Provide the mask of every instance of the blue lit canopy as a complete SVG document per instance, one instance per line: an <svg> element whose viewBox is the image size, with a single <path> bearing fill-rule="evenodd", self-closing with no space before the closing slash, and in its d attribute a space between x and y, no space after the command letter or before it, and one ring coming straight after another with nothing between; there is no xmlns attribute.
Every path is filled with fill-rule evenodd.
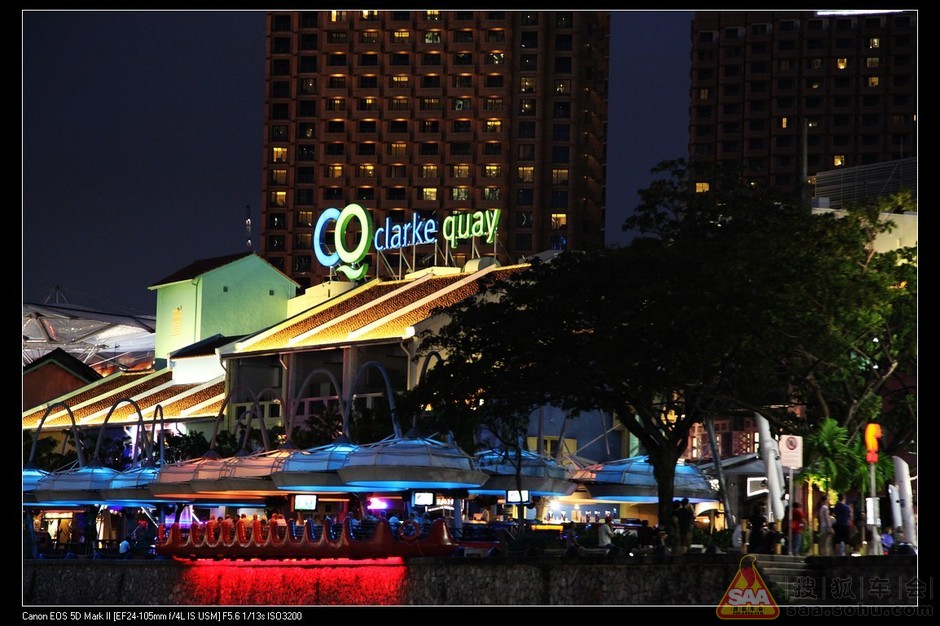
<svg viewBox="0 0 940 626"><path fill-rule="evenodd" d="M569 480L567 469L551 459L530 451L523 450L518 458L516 450L505 450L491 449L478 452L475 456L478 467L490 476L481 487L470 489L473 494L496 495L504 495L507 490L518 489L527 489L531 495L544 496L567 496L574 492L578 484ZM521 464L517 477L517 463Z"/></svg>
<svg viewBox="0 0 940 626"><path fill-rule="evenodd" d="M658 502L657 483L653 473L653 466L649 461L647 456L637 456L605 463L594 464L575 473L575 479L584 484L592 498L602 500L641 503L651 503ZM719 500L717 489L699 468L681 460L675 465L674 498L687 497L691 503Z"/></svg>
<svg viewBox="0 0 940 626"><path fill-rule="evenodd" d="M477 468L474 459L454 445L426 437L389 437L377 443L365 445L350 453L345 466L339 470L340 478L348 485L378 489L394 490L417 489L462 489L479 487L488 479L488 475Z"/></svg>
<svg viewBox="0 0 940 626"><path fill-rule="evenodd" d="M100 490L107 489L114 476L118 474L117 470L101 466L91 465L47 474L38 481L33 493L37 504L66 506L70 505L102 503L104 501Z"/></svg>
<svg viewBox="0 0 940 626"><path fill-rule="evenodd" d="M317 492L322 493L368 491L372 488L345 484L338 473L346 465L349 455L360 447L351 443L345 437L341 437L330 444L296 452L284 460L280 467L271 474L271 480L279 489L294 492Z"/></svg>
<svg viewBox="0 0 940 626"><path fill-rule="evenodd" d="M110 505L133 506L145 506L160 502L169 502L173 500L154 496L150 489L151 485L156 481L159 470L154 466L138 466L116 473L106 487L100 490L101 497Z"/></svg>

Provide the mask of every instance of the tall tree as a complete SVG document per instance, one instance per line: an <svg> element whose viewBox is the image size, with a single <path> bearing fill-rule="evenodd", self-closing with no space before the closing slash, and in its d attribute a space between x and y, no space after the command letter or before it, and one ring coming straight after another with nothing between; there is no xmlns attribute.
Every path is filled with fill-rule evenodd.
<svg viewBox="0 0 940 626"><path fill-rule="evenodd" d="M744 408L766 413L779 430L806 427L808 398L826 400L846 395L836 382L847 366L858 366L847 354L870 338L871 320L892 319L896 312L884 307L885 292L896 287L896 277L876 273L896 269L898 263L864 252L864 228L881 228L857 219L814 214L732 175L722 175L720 187L702 195L694 193L695 174L679 160L660 166L668 176L640 194L643 202L627 225L643 233L628 246L581 253L563 253L490 290L485 296L448 309L449 321L440 332L425 337L421 349L445 355L416 390L442 420L465 429L476 423L508 425L523 433L532 409L545 404L556 405L571 414L597 409L612 412L647 449L659 485L660 519L669 519L676 462L686 448L690 428L707 416Z"/></svg>

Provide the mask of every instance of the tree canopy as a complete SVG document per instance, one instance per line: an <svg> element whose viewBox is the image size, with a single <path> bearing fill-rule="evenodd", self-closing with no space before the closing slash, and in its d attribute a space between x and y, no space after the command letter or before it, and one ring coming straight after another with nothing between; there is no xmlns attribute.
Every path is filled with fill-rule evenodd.
<svg viewBox="0 0 940 626"><path fill-rule="evenodd" d="M597 409L612 412L648 451L659 486L660 519L669 519L676 461L684 452L692 426L708 417L741 410L762 412L778 432L809 432L819 420L831 416L851 431L880 414L880 394L895 373L915 371L916 271L912 250L873 253L870 246L873 236L891 228L873 207L853 209L842 215L813 213L766 190L725 177L720 188L696 195L691 173L681 160L659 166L669 176L641 192L642 204L625 226L642 233L628 245L587 252L564 252L487 291L482 297L448 308L449 323L423 339L422 352L437 351L444 357L414 390L419 402L430 406L437 423L471 438L474 427L482 423L509 442L525 432L532 409L549 403L572 415ZM894 402L899 434L910 425L912 397L904 393Z"/></svg>

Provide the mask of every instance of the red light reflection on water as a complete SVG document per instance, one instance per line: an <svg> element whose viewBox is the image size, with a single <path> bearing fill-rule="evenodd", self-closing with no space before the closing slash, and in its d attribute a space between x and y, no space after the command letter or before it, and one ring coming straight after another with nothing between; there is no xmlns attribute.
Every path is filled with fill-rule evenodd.
<svg viewBox="0 0 940 626"><path fill-rule="evenodd" d="M181 577L180 603L196 605L398 605L402 596L406 570L401 558L368 561L340 559L325 561L309 560L287 561L196 561L186 568Z"/></svg>

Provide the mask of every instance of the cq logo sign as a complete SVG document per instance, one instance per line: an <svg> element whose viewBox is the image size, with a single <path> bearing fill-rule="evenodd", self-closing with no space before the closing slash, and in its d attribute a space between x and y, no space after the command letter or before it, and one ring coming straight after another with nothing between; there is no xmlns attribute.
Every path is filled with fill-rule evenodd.
<svg viewBox="0 0 940 626"><path fill-rule="evenodd" d="M335 208L329 208L320 215L315 227L313 242L314 250L317 259L323 266L330 267L337 266L336 270L343 273L351 280L357 280L363 277L369 268L368 263L364 263L355 268L352 266L360 263L367 255L374 231L371 214L358 204L349 204L341 211ZM359 241L353 250L346 249L346 236L349 225L354 220L358 220L361 233ZM323 235L329 223L336 221L334 232L334 248L336 252L330 253L324 248Z"/></svg>
<svg viewBox="0 0 940 626"><path fill-rule="evenodd" d="M371 214L358 204L350 204L340 211L335 208L326 209L320 216L315 226L313 244L316 257L323 266L334 267L352 280L359 280L367 273L369 265L364 260L369 251L370 243L378 252L403 248L409 246L434 245L439 231L450 247L455 247L463 240L481 237L491 244L495 241L500 215L499 208L470 213L462 212L448 215L440 225L433 219L423 219L415 212L410 222L393 224L389 217L379 228L375 228ZM348 229L353 220L357 220L360 234L357 245L351 250L346 247ZM333 234L333 248L337 252L329 252L323 237L331 221L336 223Z"/></svg>

